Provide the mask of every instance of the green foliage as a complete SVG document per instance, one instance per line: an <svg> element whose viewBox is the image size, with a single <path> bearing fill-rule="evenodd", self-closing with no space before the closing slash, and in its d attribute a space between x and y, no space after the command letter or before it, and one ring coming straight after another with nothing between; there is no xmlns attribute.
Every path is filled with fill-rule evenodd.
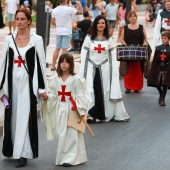
<svg viewBox="0 0 170 170"><path fill-rule="evenodd" d="M36 15L33 15L32 18L32 22L35 23L36 23Z"/></svg>

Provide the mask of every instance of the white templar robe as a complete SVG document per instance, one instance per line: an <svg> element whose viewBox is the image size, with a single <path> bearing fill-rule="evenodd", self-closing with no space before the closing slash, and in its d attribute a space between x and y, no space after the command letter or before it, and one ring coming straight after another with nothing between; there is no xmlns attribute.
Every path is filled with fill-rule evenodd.
<svg viewBox="0 0 170 170"><path fill-rule="evenodd" d="M13 79L12 90L12 109L11 130L12 134L13 152L13 159L20 159L21 157L33 159L33 155L32 150L30 145L30 141L28 125L30 112L30 100L29 77L27 72L23 65L20 61L18 53L15 46L11 35L7 36L3 46L2 55L0 59L0 82L1 82L3 75L5 67L5 61L7 56L7 62L9 59L9 47L14 51L13 74L12 79ZM30 33L30 40L26 47L18 48L18 49L27 68L26 58L26 54L33 46L35 49L35 64L33 76L33 91L38 100L38 96L39 92L43 92L46 90L38 88L38 72L36 54L37 52L40 64L40 65L44 80L45 81L45 70L46 65L44 52L43 45L43 41L41 37L37 35L31 30ZM5 94L8 98L9 94L8 83L8 70L6 72L6 78L2 90L0 90L0 98ZM16 30L13 35L14 35L14 40L17 34ZM6 67L8 68L8 62Z"/></svg>
<svg viewBox="0 0 170 170"><path fill-rule="evenodd" d="M129 117L125 109L122 99L121 88L120 90L119 74L118 63L113 53L113 40L114 39L110 38L107 40L96 40L92 41L89 35L87 35L83 44L82 50L81 53L81 62L80 69L78 74L83 77L86 78L87 84L87 96L88 94L90 100L89 103L89 111L94 105L95 101L93 84L95 73L95 68L99 68L100 76L101 76L102 88L102 92L104 100L105 117L107 122L113 118L119 121L124 120L129 118Z"/></svg>
<svg viewBox="0 0 170 170"><path fill-rule="evenodd" d="M80 115L84 115L87 111L88 105L88 99L85 93L86 86L85 79L81 78L77 75L71 76L71 75L64 81L57 75L48 81L48 85L50 92L48 96L48 100L44 102L44 114L43 118L47 128L47 139L50 140L54 138L56 140L57 152L55 165L61 165L64 163L68 163L74 165L80 164L87 161L86 152L84 142L83 133L72 128L67 126L67 124L69 113L70 108L71 110L72 104L70 100L69 101L70 94L76 103L78 111Z"/></svg>

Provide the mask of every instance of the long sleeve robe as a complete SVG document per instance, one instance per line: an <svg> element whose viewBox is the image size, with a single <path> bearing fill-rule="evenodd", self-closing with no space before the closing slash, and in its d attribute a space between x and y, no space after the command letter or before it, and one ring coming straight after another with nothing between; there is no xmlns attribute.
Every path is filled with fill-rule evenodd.
<svg viewBox="0 0 170 170"><path fill-rule="evenodd" d="M11 136L13 147L12 154L8 156L18 159L21 157L30 158L30 159L38 157L38 139L37 116L37 102L40 101L38 93L45 91L46 85L46 77L45 73L46 69L46 65L42 38L36 34L31 30L30 33L30 40L28 44L24 47L18 48L21 54L22 60L20 59L15 46L11 35L6 37L3 48L2 53L0 60L0 82L2 83L3 76L5 78L3 86L0 91L0 98L5 94L8 98L10 102L11 110L11 122L6 122L11 128ZM23 61L29 72L29 76L24 67ZM17 33L16 30L13 35L15 40Z"/></svg>
<svg viewBox="0 0 170 170"><path fill-rule="evenodd" d="M69 115L69 110L71 110L72 104L68 97L72 96L77 105L77 109L80 115L86 114L88 107L88 99L85 93L86 86L85 79L81 78L77 75L72 76L70 75L64 82L58 75L49 80L48 86L50 92L48 95L48 100L44 102L44 114L43 118L47 128L47 139L49 140L53 139L56 140L57 153L56 158L55 165L61 165L64 163L68 163L74 165L80 164L87 161L86 152L84 142L83 133L74 129L71 127L67 126L67 123Z"/></svg>

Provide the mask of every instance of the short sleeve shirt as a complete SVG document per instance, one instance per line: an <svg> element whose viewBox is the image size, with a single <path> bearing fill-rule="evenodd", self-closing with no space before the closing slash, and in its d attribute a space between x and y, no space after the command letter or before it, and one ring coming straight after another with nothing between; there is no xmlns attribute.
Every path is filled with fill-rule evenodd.
<svg viewBox="0 0 170 170"><path fill-rule="evenodd" d="M77 11L75 8L66 6L59 6L55 8L52 13L52 18L55 18L57 30L57 35L68 35L72 34L72 15L74 15L78 12Z"/></svg>

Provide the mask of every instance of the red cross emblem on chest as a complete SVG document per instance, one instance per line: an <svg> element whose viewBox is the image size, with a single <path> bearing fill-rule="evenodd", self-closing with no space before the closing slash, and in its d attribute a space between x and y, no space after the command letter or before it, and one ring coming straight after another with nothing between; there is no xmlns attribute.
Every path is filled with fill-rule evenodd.
<svg viewBox="0 0 170 170"><path fill-rule="evenodd" d="M160 55L161 61L164 61L166 57L166 55L167 54L163 53Z"/></svg>
<svg viewBox="0 0 170 170"><path fill-rule="evenodd" d="M58 96L62 95L61 96L61 102L66 102L65 97L66 96L71 96L71 92L67 92L65 91L66 87L66 85L61 85L62 91L58 91Z"/></svg>
<svg viewBox="0 0 170 170"><path fill-rule="evenodd" d="M98 50L98 54L101 54L102 49L104 51L105 51L105 47L101 47L101 44L98 44L98 47L94 47L94 50Z"/></svg>
<svg viewBox="0 0 170 170"><path fill-rule="evenodd" d="M170 26L170 19L169 17L166 21L165 19L165 23L167 23L167 26Z"/></svg>
<svg viewBox="0 0 170 170"><path fill-rule="evenodd" d="M18 64L18 67L21 67L21 63L25 64L25 60L22 60L20 56L18 56L18 60L13 60L15 61L13 62Z"/></svg>

